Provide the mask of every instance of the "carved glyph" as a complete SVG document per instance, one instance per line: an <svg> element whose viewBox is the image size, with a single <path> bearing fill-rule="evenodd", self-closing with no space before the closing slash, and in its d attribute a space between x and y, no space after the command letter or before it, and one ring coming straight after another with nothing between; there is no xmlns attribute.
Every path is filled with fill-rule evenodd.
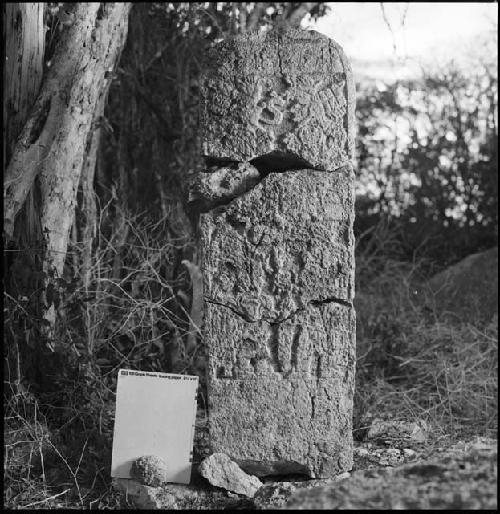
<svg viewBox="0 0 500 514"><path fill-rule="evenodd" d="M350 68L340 47L327 38L312 33L305 33L296 38L271 32L267 34L253 36L250 40L241 37L218 46L212 55L215 73L208 73L202 85L203 151L205 155L222 159L250 160L264 154L274 152L293 154L314 169L333 170L347 163L352 156L353 110L354 94ZM251 43L255 45L255 53L250 63L241 63ZM234 50L233 60L223 67L221 60L227 53L227 44ZM252 73L247 71L253 64Z"/></svg>

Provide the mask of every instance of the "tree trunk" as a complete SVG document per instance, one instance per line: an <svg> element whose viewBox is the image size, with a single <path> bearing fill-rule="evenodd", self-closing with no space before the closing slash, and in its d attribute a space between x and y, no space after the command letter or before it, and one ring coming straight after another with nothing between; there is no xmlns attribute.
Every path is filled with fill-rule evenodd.
<svg viewBox="0 0 500 514"><path fill-rule="evenodd" d="M4 7L4 38L6 46L6 53L4 71L4 157L3 155L4 169L11 156L14 145L23 127L40 88L43 71L44 39L45 34L43 17L44 3L6 3Z"/></svg>
<svg viewBox="0 0 500 514"><path fill-rule="evenodd" d="M100 123L103 115L107 97L107 91L103 92L97 106L91 129L88 134L87 143L81 177L81 190L82 194L81 207L82 218L80 232L80 238L83 244L81 270L83 284L87 294L91 279L92 249L96 233L97 215L96 197L94 186L98 151L101 138L101 132Z"/></svg>
<svg viewBox="0 0 500 514"><path fill-rule="evenodd" d="M40 93L16 146L6 172L4 199L5 230L8 236L12 235L14 219L23 204L36 176L40 177L42 184L42 225L48 245L48 259L58 273L62 273L69 231L72 222L76 191L85 156L87 140L99 100L109 85L111 73L125 41L130 3L79 3L74 5L73 22L62 35Z"/></svg>
<svg viewBox="0 0 500 514"><path fill-rule="evenodd" d="M44 24L44 3L10 3L3 6L4 22L3 29L6 48L3 79L4 91L3 161L4 169L10 159L17 139L27 119L38 94L42 80L45 35ZM34 293L39 289L40 282L36 274L41 268L38 249L41 245L41 232L37 210L39 194L32 187L17 220L16 239L14 247L9 249L5 261L5 291L14 302L19 302L21 298L32 298L30 302L24 305L24 312L30 311L31 316L35 317L39 316L39 304ZM10 332L13 336L5 343L9 374L5 377L9 382L19 384L21 377L20 355L22 346L30 336L29 320L19 319L13 322Z"/></svg>
<svg viewBox="0 0 500 514"><path fill-rule="evenodd" d="M3 160L4 168L10 160L16 142L27 119L38 94L42 80L45 32L44 23L44 3L10 3L4 5L4 39L6 43L6 52L4 72L4 97ZM41 234L36 209L38 196L32 187L29 192L27 200L19 217L16 238L17 246L29 253L27 260L34 261L37 249L40 245Z"/></svg>
<svg viewBox="0 0 500 514"><path fill-rule="evenodd" d="M46 277L62 276L70 231L73 221L77 189L89 146L88 142L95 114L108 90L113 70L125 42L130 3L78 3L65 7L72 10L56 49L39 95L15 147L6 171L4 197L4 229L7 237L12 237L15 218L24 203L36 177L40 179L41 199L41 209L40 216L45 248L43 263ZM55 320L55 310L50 298L46 298L45 313L44 317L51 328Z"/></svg>

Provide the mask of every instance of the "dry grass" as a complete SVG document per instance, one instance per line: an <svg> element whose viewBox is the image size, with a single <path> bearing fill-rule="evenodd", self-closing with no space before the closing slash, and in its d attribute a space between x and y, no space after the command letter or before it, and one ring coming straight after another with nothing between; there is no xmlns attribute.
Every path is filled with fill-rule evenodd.
<svg viewBox="0 0 500 514"><path fill-rule="evenodd" d="M23 366L17 350L24 343L17 327L31 324L30 314L16 298L5 296L6 319L5 330L9 351L4 360L8 370L5 383L4 406L5 410L4 503L8 508L119 508L118 496L112 491L109 478L117 370L121 367L192 373L203 355L201 344L190 354L184 350L190 327L189 306L189 275L181 264L174 279L175 259L182 260L184 248L191 242L176 225L178 212L169 212L165 218L153 221L146 215L132 216L124 212L119 212L119 222L113 222L106 205L100 211L98 238L85 281L73 273L80 267L85 246L74 240L67 260L69 265L58 292L58 321L55 351L48 355L43 367L44 386L28 392L21 377ZM178 238L170 233L177 228Z"/></svg>
<svg viewBox="0 0 500 514"><path fill-rule="evenodd" d="M116 212L113 223L109 227L107 205L102 209L98 225L98 238L87 274L87 280L66 295L62 319L67 321L65 326L60 328L59 339L72 348L78 356L89 356L106 374L116 374L119 367L140 367L145 370L187 371L190 357L183 354L189 328L190 290L189 276L177 262L181 260L185 248L193 244L183 227L177 229L179 214L174 207L163 218L154 220L146 214L132 215L121 210L115 205ZM74 267L68 274L78 274L85 247L79 242L74 242L67 262L75 262Z"/></svg>
<svg viewBox="0 0 500 514"><path fill-rule="evenodd" d="M358 278L357 307L357 371L355 401L355 434L362 435L372 416L408 420L423 420L432 427L430 442L446 436L452 440L473 435L493 435L497 431L498 363L498 315L485 326L479 322L453 320L437 305L427 302L428 294L416 294L426 288L422 283L422 269L428 264L422 259L410 264L387 259L381 249L392 241L392 234L383 227L376 227L377 242L368 247L369 255L359 249L357 257Z"/></svg>
<svg viewBox="0 0 500 514"><path fill-rule="evenodd" d="M139 369L169 369L173 359L166 350L179 337L173 348L183 348L189 330L187 274L176 283L167 273L175 253L187 241L165 242L165 226L138 218L124 217L128 230L126 247L117 248L112 230L106 238L101 226L101 240L94 256L88 286L80 285L62 295L67 323L60 325L59 365L62 371L55 377L52 390L31 393L17 380L7 381L5 401L4 503L7 508L120 508L123 499L111 489L109 473L114 411L116 370L121 366ZM373 416L402 420L423 420L432 427L429 445L450 443L470 435L490 435L497 427L498 318L486 326L451 322L415 295L424 261L410 264L387 258L384 249L397 250L391 232L382 226L375 229L377 242L357 250L357 332L358 354L355 401L355 436L361 434L366 423ZM206 398L202 391L199 400L199 419L197 423L195 457L201 460L206 450ZM204 363L203 349L199 344L198 353L180 358L178 371L200 373ZM118 255L120 273L115 275ZM17 317L23 312L13 305Z"/></svg>
<svg viewBox="0 0 500 514"><path fill-rule="evenodd" d="M422 419L433 428L432 433L436 436L446 434L454 438L466 437L470 435L493 435L497 429L497 387L498 354L497 349L497 318L482 331L470 325L452 326L438 322L407 336L407 347L390 356L400 364L391 364L391 370L398 369L400 373L395 377L383 378L383 367L378 360L378 375L372 376L374 365L366 356L359 361L356 397L358 416L358 429L362 427L363 421L375 415L408 420Z"/></svg>

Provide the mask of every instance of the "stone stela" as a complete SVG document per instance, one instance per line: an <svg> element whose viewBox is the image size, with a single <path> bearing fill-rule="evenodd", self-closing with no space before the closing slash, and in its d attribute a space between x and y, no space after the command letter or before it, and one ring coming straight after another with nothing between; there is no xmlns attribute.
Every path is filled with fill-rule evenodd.
<svg viewBox="0 0 500 514"><path fill-rule="evenodd" d="M353 223L354 219L353 174L354 87L351 70L342 49L332 40L313 31L288 30L240 35L217 44L211 49L201 88L201 126L202 146L208 167L194 179L189 198L199 211L204 293L203 339L208 349L209 434L211 451L225 453L254 475L305 473L312 477L329 477L352 468L352 411L355 363L354 254Z"/></svg>

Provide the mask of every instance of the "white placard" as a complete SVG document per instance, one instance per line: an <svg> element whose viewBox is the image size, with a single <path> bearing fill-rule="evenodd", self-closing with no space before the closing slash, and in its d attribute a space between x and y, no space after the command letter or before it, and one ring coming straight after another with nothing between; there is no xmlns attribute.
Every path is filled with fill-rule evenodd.
<svg viewBox="0 0 500 514"><path fill-rule="evenodd" d="M162 458L167 465L168 481L186 484L190 481L194 428L196 413L196 397L199 377L193 376L120 369L118 374L115 421L112 454L111 476L118 478L130 478L130 469L134 460L145 455L155 455Z"/></svg>

